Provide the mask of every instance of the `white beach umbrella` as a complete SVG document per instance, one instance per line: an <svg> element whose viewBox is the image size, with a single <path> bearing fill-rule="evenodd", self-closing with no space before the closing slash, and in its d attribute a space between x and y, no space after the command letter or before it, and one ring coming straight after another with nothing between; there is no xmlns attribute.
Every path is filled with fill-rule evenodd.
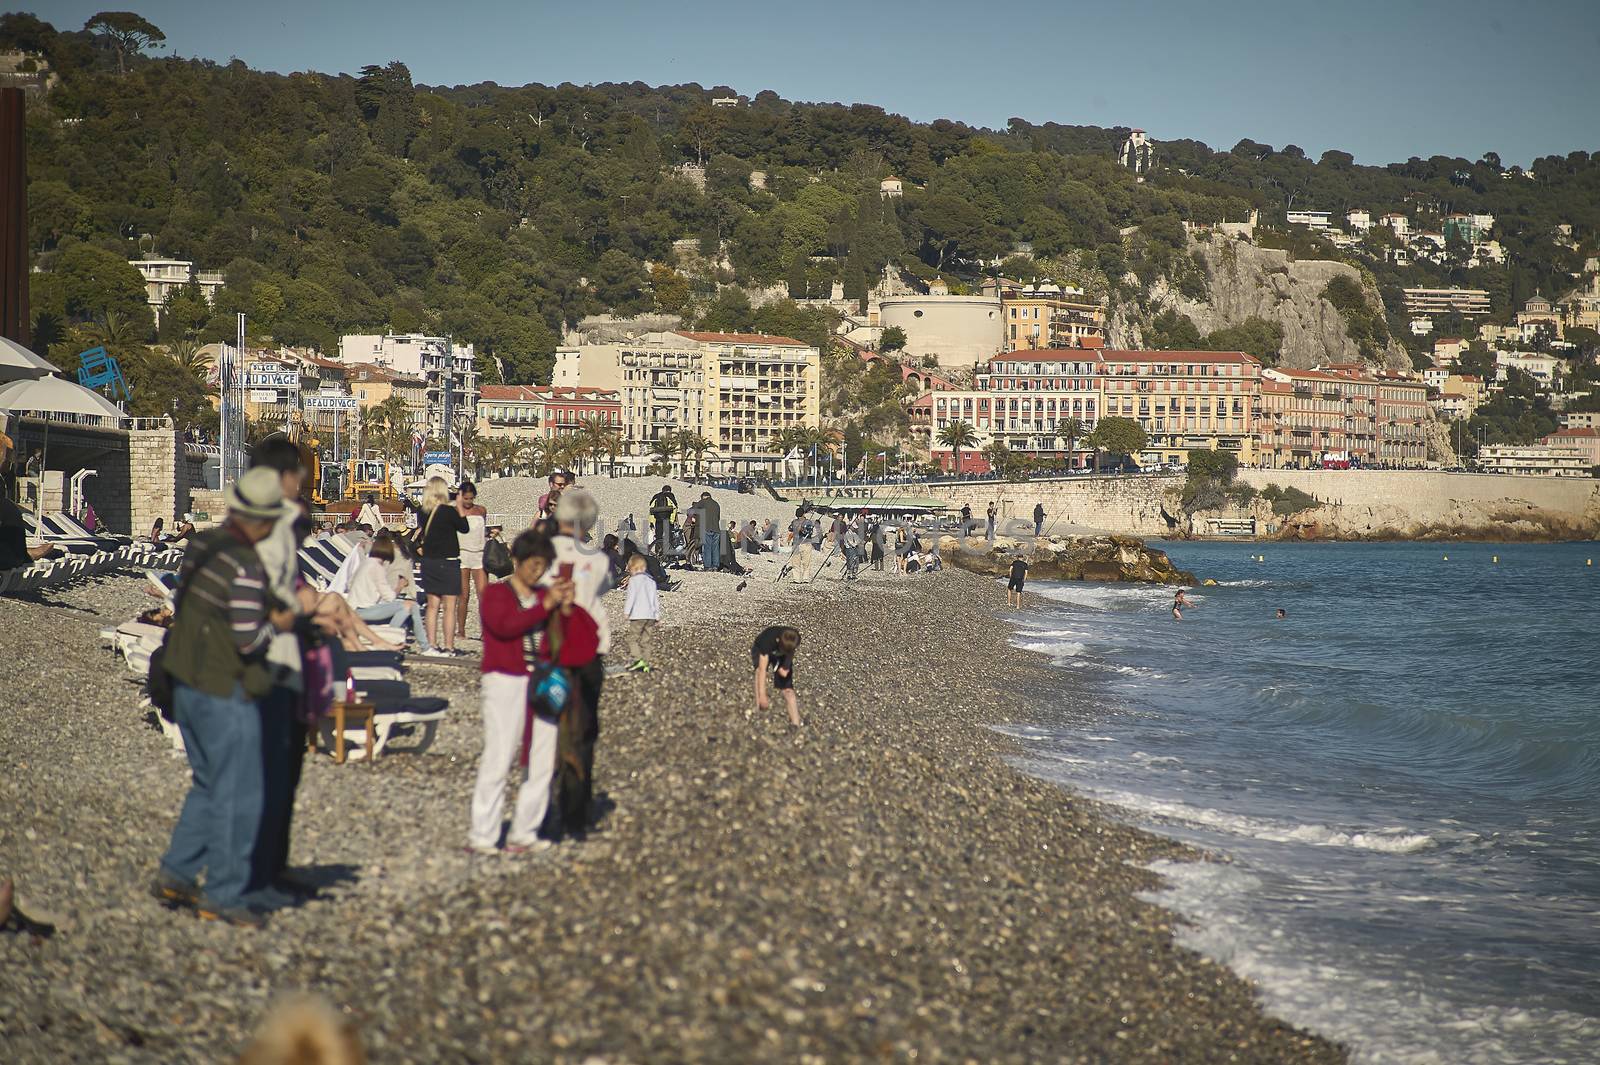
<svg viewBox="0 0 1600 1065"><path fill-rule="evenodd" d="M85 418L113 420L113 424L120 425L128 418L122 411L98 393L58 376L48 376L35 379L24 379L0 386L0 410L21 414L65 415Z"/></svg>
<svg viewBox="0 0 1600 1065"><path fill-rule="evenodd" d="M55 366L20 344L8 338L0 337L0 382L8 382L21 379L36 379L57 372Z"/></svg>

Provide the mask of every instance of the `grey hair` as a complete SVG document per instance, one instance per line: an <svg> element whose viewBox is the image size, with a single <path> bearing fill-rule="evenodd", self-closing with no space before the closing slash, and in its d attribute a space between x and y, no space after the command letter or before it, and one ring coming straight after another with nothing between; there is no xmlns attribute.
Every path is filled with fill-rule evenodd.
<svg viewBox="0 0 1600 1065"><path fill-rule="evenodd" d="M564 525L570 524L577 529L580 534L589 532L595 526L599 516L598 505L590 492L581 488L569 488L562 493L555 510L555 518L558 523Z"/></svg>

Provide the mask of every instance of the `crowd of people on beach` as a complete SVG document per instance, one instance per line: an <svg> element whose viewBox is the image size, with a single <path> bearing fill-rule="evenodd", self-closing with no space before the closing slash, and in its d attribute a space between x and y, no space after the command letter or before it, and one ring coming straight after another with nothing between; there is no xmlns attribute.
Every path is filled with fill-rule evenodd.
<svg viewBox="0 0 1600 1065"><path fill-rule="evenodd" d="M480 697L484 744L469 805L466 851L473 855L520 854L587 837L593 819L593 772L601 694L608 675L651 673L668 564L685 565L687 540L672 520L676 500L651 541L637 534L627 518L619 535L596 536L599 514L595 499L566 472L553 476L532 525L506 543L466 481L453 493L440 477L429 481L411 508L414 527L394 532L366 509L334 524L314 522L302 494L306 465L298 446L278 435L255 446L250 469L227 488L224 523L186 536L186 550L166 617L167 637L151 668L151 696L181 733L193 780L150 890L164 905L240 926L261 927L271 911L315 896L317 888L288 863L293 808L308 738L334 697L328 663L317 652L332 641L353 650L403 650L385 636L408 629L423 657L460 656L454 640L466 635L464 609L475 595L481 626ZM752 643L753 713L769 709L768 684L782 695L790 725L801 726L794 679L800 631L780 624L761 631ZM729 555L761 540L722 526L716 502L705 492L690 508L691 532L703 527L698 561L707 569L723 569L723 539ZM301 549L333 537L353 545L335 580L319 586L303 568ZM613 636L604 598L621 587L628 664L607 670ZM507 784L518 775L509 824L504 823ZM664 562L656 546L675 550Z"/></svg>

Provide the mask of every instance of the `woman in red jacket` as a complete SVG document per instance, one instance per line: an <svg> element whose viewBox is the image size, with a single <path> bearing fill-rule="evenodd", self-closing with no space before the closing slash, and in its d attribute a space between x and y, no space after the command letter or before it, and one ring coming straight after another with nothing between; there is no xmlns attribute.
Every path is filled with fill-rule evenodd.
<svg viewBox="0 0 1600 1065"><path fill-rule="evenodd" d="M562 618L561 660L582 655L587 631L590 658L598 641L593 622L584 611L573 606L573 582L562 578L538 587L555 556L549 537L529 530L518 536L511 549L515 569L507 580L489 585L480 596L483 645L481 700L484 728L484 746L472 800L468 851L479 854L497 854L504 804L506 778L524 745L524 732L528 724L527 693L529 679L542 650L536 643L554 615ZM553 719L533 717L527 773L519 789L505 848L510 854L548 847L536 834L547 810L556 749L557 724Z"/></svg>

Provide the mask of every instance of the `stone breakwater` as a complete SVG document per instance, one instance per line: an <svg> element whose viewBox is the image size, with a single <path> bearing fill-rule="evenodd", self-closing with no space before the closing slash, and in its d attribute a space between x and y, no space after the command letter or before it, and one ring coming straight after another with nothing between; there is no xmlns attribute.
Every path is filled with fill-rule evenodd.
<svg viewBox="0 0 1600 1065"><path fill-rule="evenodd" d="M982 538L945 536L939 539L940 556L949 564L980 575L1006 577L1014 560L1020 557L1028 563L1028 579L1196 585L1195 574L1175 568L1166 553L1149 547L1133 537L1107 536L1024 539L998 537L992 542Z"/></svg>
<svg viewBox="0 0 1600 1065"><path fill-rule="evenodd" d="M721 575L693 575L683 591L666 593L658 671L607 682L597 772L604 818L591 840L528 859L471 859L460 851L480 738L473 669L416 664L411 680L454 701L438 741L426 755L388 755L375 766L309 762L295 825L294 858L330 886L324 899L280 914L259 934L167 914L142 893L185 790L187 768L139 718L136 689L98 646L95 631L144 603L135 580L103 580L37 602L0 602L0 765L0 870L17 877L22 907L62 929L46 943L0 935L0 1043L5 1061L217 1062L233 1059L276 997L303 988L328 997L357 1027L375 1061L543 1061L1338 1062L1343 1050L1263 1016L1244 981L1173 942L1171 915L1134 897L1156 883L1143 864L1185 851L1115 821L1097 806L1009 766L1016 745L987 726L1015 720L1092 721L1098 710L1030 654L1010 647L999 583L952 570L863 589L828 579L803 588ZM778 710L749 720L748 649L755 630L777 620L803 627L797 677L806 729L791 732ZM1038 710L1026 693L1049 685L1055 711Z"/></svg>

